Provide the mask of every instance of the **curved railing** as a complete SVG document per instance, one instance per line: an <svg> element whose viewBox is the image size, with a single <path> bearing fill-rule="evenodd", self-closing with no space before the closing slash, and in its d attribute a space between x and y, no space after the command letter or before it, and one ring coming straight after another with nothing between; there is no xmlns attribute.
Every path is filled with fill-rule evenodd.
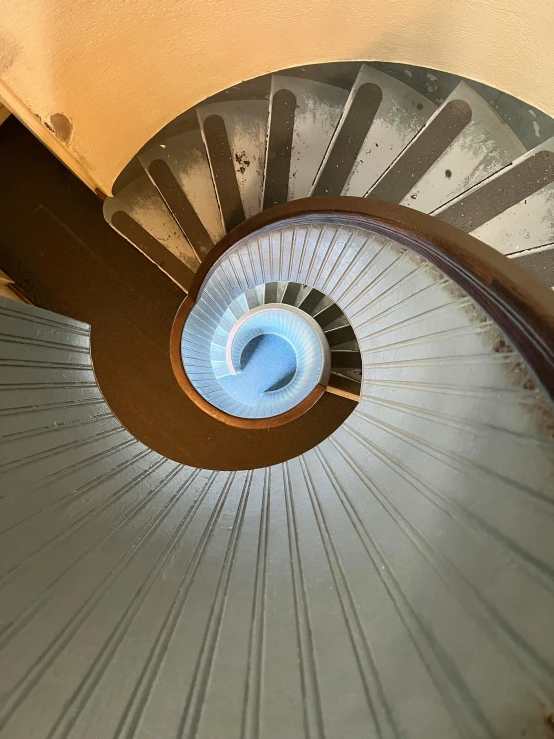
<svg viewBox="0 0 554 739"><path fill-rule="evenodd" d="M330 437L300 456L269 467L229 472L192 468L163 457L136 440L112 414L95 382L88 325L0 298L0 663L0 735L14 739L124 737L265 738L382 737L389 739L540 736L552 726L554 686L554 520L553 295L515 265L470 237L409 210L363 201L305 201L303 210L274 209L231 235L207 264L178 320L182 327L191 308L211 296L215 277L227 258L254 257L253 244L296 231L294 254L298 280L332 296L348 318L359 342L364 372L360 401L348 418ZM268 264L269 277L289 276ZM229 285L229 299L245 285Z"/></svg>
<svg viewBox="0 0 554 739"><path fill-rule="evenodd" d="M246 428L266 428L290 422L309 409L323 394L325 386L320 383L293 408L284 413L263 418L244 418L226 412L205 398L188 376L183 360L182 341L188 317L195 306L202 301L203 294L218 268L244 245L260 237L286 229L331 226L355 229L376 237L388 239L431 264L466 292L505 333L512 345L519 351L552 399L554 392L554 360L553 323L550 311L554 300L550 290L540 286L518 266L479 241L432 217L403 207L362 198L334 198L316 197L291 202L260 213L234 229L208 254L197 272L189 293L178 312L171 335L171 362L179 384L192 401L206 412L225 423Z"/></svg>

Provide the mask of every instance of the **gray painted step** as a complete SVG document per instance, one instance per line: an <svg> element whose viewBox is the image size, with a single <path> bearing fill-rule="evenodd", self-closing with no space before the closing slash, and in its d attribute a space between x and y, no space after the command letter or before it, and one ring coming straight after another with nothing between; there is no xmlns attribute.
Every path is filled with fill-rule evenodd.
<svg viewBox="0 0 554 739"><path fill-rule="evenodd" d="M276 93L286 90L294 96L295 106L291 142L286 197L279 202L307 197L310 193L315 177L324 157L348 97L347 91L324 83L293 77L273 75L272 79L270 105L270 133L272 124L273 104ZM270 158L266 165L266 189L271 184L272 172Z"/></svg>
<svg viewBox="0 0 554 739"><path fill-rule="evenodd" d="M199 264L198 256L175 221L160 195L145 173L128 185L115 196L106 200L103 207L104 217L112 227L141 251L180 285L188 288L188 279L184 281L184 275L188 272L195 272Z"/></svg>
<svg viewBox="0 0 554 739"><path fill-rule="evenodd" d="M332 369L334 370L338 368L345 369L356 369L361 370L362 367L361 354L359 350L350 350L332 349L331 354Z"/></svg>
<svg viewBox="0 0 554 739"><path fill-rule="evenodd" d="M191 269L158 241L125 211L117 210L111 217L111 225L117 231L163 271L177 284L186 291L190 289L194 273Z"/></svg>
<svg viewBox="0 0 554 739"><path fill-rule="evenodd" d="M337 320L342 316L342 311L336 303L327 306L313 316L318 323L324 329Z"/></svg>
<svg viewBox="0 0 554 739"><path fill-rule="evenodd" d="M126 187L114 197L107 199L104 203L104 216L109 223L114 213L121 211L126 213L162 245L190 268L196 270L198 263L198 259L194 251L178 227L160 195L145 173Z"/></svg>
<svg viewBox="0 0 554 739"><path fill-rule="evenodd" d="M525 153L525 148L511 130L482 98L466 82L461 82L413 140L373 189L369 191L368 196L395 202L429 213L501 169Z"/></svg>
<svg viewBox="0 0 554 739"><path fill-rule="evenodd" d="M377 180L419 131L437 108L434 104L405 84L367 65L362 65L354 84L326 156L322 164L312 191L314 195L339 195L364 196ZM358 105L357 96L363 90L367 90L363 105ZM368 117L371 123L369 130L361 139L357 138L359 130L366 131ZM343 162L346 155L348 172L344 172ZM348 127L348 136L343 136L344 132L343 127Z"/></svg>
<svg viewBox="0 0 554 739"><path fill-rule="evenodd" d="M156 141L139 153L139 160L147 172L151 163L156 160L161 159L166 162L211 239L216 244L223 236L225 232L215 192L205 148L199 128L160 142Z"/></svg>
<svg viewBox="0 0 554 739"><path fill-rule="evenodd" d="M212 116L219 116L223 121L228 139L231 158L230 166L235 175L244 213L244 218L248 218L262 210L262 188L265 159L269 105L267 101L254 100L213 103L197 106L197 113L217 189L218 177L213 173L216 166L213 152L207 142L205 124L206 120ZM217 193L220 205L228 194L220 188Z"/></svg>
<svg viewBox="0 0 554 739"><path fill-rule="evenodd" d="M509 254L554 242L554 138L548 140L519 158L512 164L434 212L438 217L475 236L505 254Z"/></svg>
<svg viewBox="0 0 554 739"><path fill-rule="evenodd" d="M356 336L351 325L346 325L341 327L324 330L325 335L331 347L338 346L346 343L347 342L351 342L356 340Z"/></svg>
<svg viewBox="0 0 554 739"><path fill-rule="evenodd" d="M265 284L264 289L263 302L264 304L281 302L282 293L286 290L286 282L283 288L281 288L281 283L277 282L269 282Z"/></svg>
<svg viewBox="0 0 554 739"><path fill-rule="evenodd" d="M201 221L167 162L161 159L155 159L149 164L147 172L151 180L159 192L176 222L193 248L200 263L213 248L213 241Z"/></svg>
<svg viewBox="0 0 554 739"><path fill-rule="evenodd" d="M299 303L298 302L298 307L311 315L315 312L325 296L319 291L315 289L309 288L303 294Z"/></svg>
<svg viewBox="0 0 554 739"><path fill-rule="evenodd" d="M292 145L294 130L295 111L297 106L296 97L290 90L280 89L271 98L269 133L267 141L266 162L263 191L263 210L288 201L289 181Z"/></svg>
<svg viewBox="0 0 554 739"><path fill-rule="evenodd" d="M362 386L360 378L354 378L341 373L332 371L330 375L329 384L329 392L345 397L355 401L359 401L361 392L361 386Z"/></svg>
<svg viewBox="0 0 554 739"><path fill-rule="evenodd" d="M520 252L516 252L510 256L521 266L550 287L554 287L554 245L549 245L526 251Z"/></svg>
<svg viewBox="0 0 554 739"><path fill-rule="evenodd" d="M297 300L300 293L302 289L302 285L294 282L289 282L286 286L285 290L282 295L281 302L290 305L296 305Z"/></svg>

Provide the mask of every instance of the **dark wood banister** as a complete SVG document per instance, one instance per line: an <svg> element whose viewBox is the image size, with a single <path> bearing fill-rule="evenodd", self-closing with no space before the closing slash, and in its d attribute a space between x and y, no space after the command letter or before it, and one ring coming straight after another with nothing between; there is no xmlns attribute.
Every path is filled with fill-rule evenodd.
<svg viewBox="0 0 554 739"><path fill-rule="evenodd" d="M464 290L495 322L522 356L550 399L554 403L554 293L511 260L477 239L433 217L405 207L369 199L342 197L315 197L292 201L261 212L242 223L226 235L209 253L196 272L186 299L179 309L171 332L170 349L172 366L180 386L199 407L224 423L244 428L269 428L287 423L305 413L322 395L326 388L319 385L297 406L284 414L262 419L247 419L231 416L214 407L197 392L186 375L181 359L181 335L187 317L212 270L220 258L256 233L261 234L279 227L324 223L358 228L390 239L422 257L436 267Z"/></svg>

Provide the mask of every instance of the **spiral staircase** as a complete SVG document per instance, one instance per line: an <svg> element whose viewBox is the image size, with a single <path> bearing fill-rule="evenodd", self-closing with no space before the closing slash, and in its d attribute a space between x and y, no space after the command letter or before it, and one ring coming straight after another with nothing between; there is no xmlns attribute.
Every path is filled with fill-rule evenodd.
<svg viewBox="0 0 554 739"><path fill-rule="evenodd" d="M88 325L0 297L0 409L2 496L0 500L1 676L0 736L8 739L185 738L296 739L450 737L514 739L550 736L554 727L554 298L549 284L554 228L554 138L529 148L472 85L462 79L441 104L376 65L362 64L348 83L300 72L271 75L264 95L250 82L207 100L162 130L123 171L103 209L109 224L188 292L174 322L170 343L171 363L182 391L203 411L232 429L284 427L331 391L356 400L352 413L331 436L299 457L264 468L227 472L195 468L172 461L145 446L118 421L104 400L94 375Z"/></svg>

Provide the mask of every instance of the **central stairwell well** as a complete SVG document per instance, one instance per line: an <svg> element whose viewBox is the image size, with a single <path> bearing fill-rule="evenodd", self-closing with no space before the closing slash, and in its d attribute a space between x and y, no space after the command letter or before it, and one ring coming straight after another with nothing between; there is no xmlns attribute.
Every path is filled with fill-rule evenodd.
<svg viewBox="0 0 554 739"><path fill-rule="evenodd" d="M550 137L531 147L521 124L510 127L482 88L432 72L364 64L283 72L222 93L170 124L130 163L104 207L108 222L189 293L175 318L169 349L178 385L199 408L233 430L285 427L329 391L356 399L351 415L326 439L294 459L258 469L227 472L180 465L143 445L112 415L94 378L88 326L29 306L0 302L0 412L2 492L0 504L1 680L0 736L11 739L120 737L280 739L347 737L542 737L554 711L554 535L554 294L529 271L548 281L550 271L554 154ZM449 92L441 101L423 92L431 79ZM510 115L523 107L511 100Z"/></svg>

